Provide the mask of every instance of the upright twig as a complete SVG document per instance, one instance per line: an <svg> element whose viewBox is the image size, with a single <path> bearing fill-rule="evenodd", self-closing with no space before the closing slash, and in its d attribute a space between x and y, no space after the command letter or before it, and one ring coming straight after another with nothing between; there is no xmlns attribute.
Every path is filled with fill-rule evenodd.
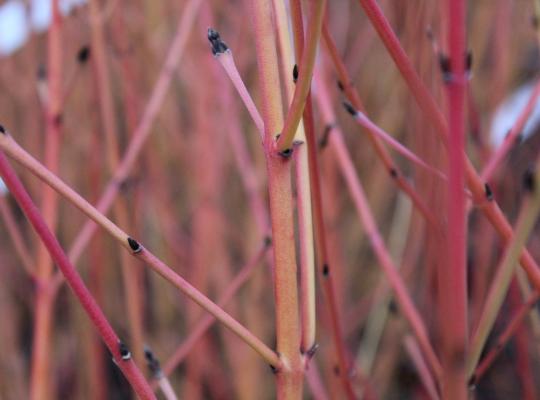
<svg viewBox="0 0 540 400"><path fill-rule="evenodd" d="M262 111L265 130L264 145L266 156L269 185L271 219L274 248L274 290L276 314L276 329L277 349L283 367L277 371L277 394L280 399L296 399L301 398L303 383L303 363L300 351L300 320L298 312L297 271L294 238L291 180L291 161L290 154L293 149L289 149L285 152L277 151L276 136L281 130L283 125L283 117L279 75L274 32L272 24L272 7L269 0L252 0L251 5L252 16L255 33L259 78L263 104Z"/></svg>
<svg viewBox="0 0 540 400"><path fill-rule="evenodd" d="M40 242L37 247L36 266L36 272L37 280L35 302L35 320L33 338L31 372L30 395L31 399L47 399L56 395L52 391L50 374L51 368L51 343L54 297L47 287L49 281L53 272L53 266L45 246ZM46 127L44 139L45 147L44 155L45 163L51 170L57 172L59 168L62 119L62 87L63 83L62 56L62 17L60 11L59 0L52 0L51 4L52 20L47 39L46 98L45 111L45 119ZM58 198L54 190L46 186L43 189L41 201L41 210L47 224L52 230L56 230L58 215Z"/></svg>
<svg viewBox="0 0 540 400"><path fill-rule="evenodd" d="M313 229L311 174L308 156L310 144L307 142L304 122L300 121L296 129L294 144L294 174L296 185L296 196L299 248L299 280L300 290L299 295L301 323L301 351L305 354L313 350L315 345L316 331L315 267L315 247ZM280 62L287 104L292 104L298 81L298 69L296 63L291 75L290 67L294 62L293 44L289 32L289 22L287 17L284 2L273 0L277 34L281 57ZM300 59L302 52L296 51L296 60ZM309 95L305 98L307 103ZM295 34L294 40L298 41Z"/></svg>
<svg viewBox="0 0 540 400"><path fill-rule="evenodd" d="M219 33L215 30L209 27L208 32L208 39L211 43L212 47L212 53L226 72L236 89L245 105L257 128L261 136L261 139L264 139L264 123L238 71L231 50L221 38Z"/></svg>
<svg viewBox="0 0 540 400"><path fill-rule="evenodd" d="M278 141L278 147L279 151L284 151L291 147L297 128L302 116L308 94L310 90L315 62L316 53L319 42L325 10L326 0L314 0L312 3L310 18L308 24L306 35L306 41L298 69L298 79L296 83L294 95L286 117L281 135Z"/></svg>
<svg viewBox="0 0 540 400"><path fill-rule="evenodd" d="M464 167L465 163L465 110L468 79L466 69L466 0L449 0L447 4L449 35L449 69L446 84L448 103L448 173L447 195L446 199L448 232L446 236L446 256L444 261L439 263L438 278L438 295L439 322L442 345L441 354L443 370L441 382L442 399L467 399L467 379L465 365L468 346L467 277L467 222L464 191L465 183Z"/></svg>

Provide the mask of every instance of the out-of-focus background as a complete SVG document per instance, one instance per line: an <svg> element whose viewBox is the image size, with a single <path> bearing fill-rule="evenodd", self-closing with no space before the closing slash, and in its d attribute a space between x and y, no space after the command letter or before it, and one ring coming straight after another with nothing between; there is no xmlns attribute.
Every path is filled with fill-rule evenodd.
<svg viewBox="0 0 540 400"><path fill-rule="evenodd" d="M249 1L61 0L55 20L51 0L8 0L0 3L0 123L27 150L92 203L97 202L134 135L148 121L151 135L122 185L118 201L107 215L212 299L219 299L241 268L257 254L267 233L257 215L257 203L267 212L266 167L258 133L228 77L212 55L206 36L208 27L215 27L232 50L239 72L260 110L261 102ZM77 399L127 399L133 395L70 291L64 285L50 296L46 289L55 270L9 193L2 192L0 210L0 399ZM411 330L394 302L359 218L333 148L329 145L319 149L325 220L341 319L355 389L360 393L370 390L380 399L428 399L404 341ZM515 122L538 81L538 48L532 0L469 1L469 44L473 57L467 118L467 153L480 171ZM205 314L160 277L124 254L116 242L100 229L75 263L95 297L147 375L142 349L147 344L165 367ZM393 182L362 130L342 108L343 95L336 86L337 76L324 44L320 45L315 74L323 80L354 164L383 237L430 332L436 350L438 341L434 272L440 260L441 242ZM413 99L390 57L356 1L328 1L328 26L370 118L429 164L445 171L445 150ZM181 363L170 370L170 380L180 399L269 399L275 397L273 372L251 349L219 325L214 325L195 344ZM446 48L444 1L379 1L416 68L444 111L446 106L437 50ZM539 326L535 314L526 320L470 394L477 399L537 398L539 365ZM225 309L273 348L275 339L271 262L270 255L262 257L253 273ZM468 247L470 325L474 327L502 250L501 241L476 208L470 215ZM519 141L489 182L496 198L513 225L523 199L521 175L538 155L540 136L537 132L540 110L533 113ZM86 218L69 203L50 194L36 178L14 163L23 181L67 252L77 239ZM344 398L337 375L326 298L319 292L317 341L320 346L313 362L328 398ZM444 221L444 181L416 167L389 147L391 155L428 206ZM527 284L514 281L488 345L488 350L522 303ZM148 106L160 77L169 74L172 80L154 115L148 116ZM162 70L172 41L181 34L185 39L176 69ZM316 135L322 139L327 125L314 99ZM540 235L537 228L528 244L534 258L540 261ZM312 398L311 386L306 384L306 398Z"/></svg>

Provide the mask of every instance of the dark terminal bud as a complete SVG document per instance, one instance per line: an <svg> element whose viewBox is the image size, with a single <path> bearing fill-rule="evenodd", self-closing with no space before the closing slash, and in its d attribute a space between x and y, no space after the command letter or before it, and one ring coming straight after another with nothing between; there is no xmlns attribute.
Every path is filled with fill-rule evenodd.
<svg viewBox="0 0 540 400"><path fill-rule="evenodd" d="M293 68L293 82L296 83L298 79L298 73L299 75L298 68L297 64L296 63Z"/></svg>
<svg viewBox="0 0 540 400"><path fill-rule="evenodd" d="M286 158L290 158L293 153L293 149L292 147L283 150L278 153L281 157Z"/></svg>
<svg viewBox="0 0 540 400"><path fill-rule="evenodd" d="M126 361L131 359L131 354L129 350L125 344L121 341L118 342L120 357L121 355L122 360Z"/></svg>
<svg viewBox="0 0 540 400"><path fill-rule="evenodd" d="M392 314L397 314L398 310L397 304L396 303L394 299L392 299L388 304L388 311Z"/></svg>
<svg viewBox="0 0 540 400"><path fill-rule="evenodd" d="M328 143L328 138L331 132L335 126L335 124L327 124L325 128L321 138L319 141L319 145L321 149L325 147Z"/></svg>
<svg viewBox="0 0 540 400"><path fill-rule="evenodd" d="M491 188L488 183L485 183L485 194L486 198L488 201L492 201L493 199L493 193Z"/></svg>
<svg viewBox="0 0 540 400"><path fill-rule="evenodd" d="M150 371L155 378L158 378L162 376L162 372L159 361L154 355L150 348L146 346L145 345L144 352L145 358L147 362L148 367Z"/></svg>
<svg viewBox="0 0 540 400"><path fill-rule="evenodd" d="M135 240L130 237L128 237L128 243L131 249L134 253L138 253L142 251L142 246Z"/></svg>
<svg viewBox="0 0 540 400"><path fill-rule="evenodd" d="M212 54L215 56L224 53L228 50L228 46L221 40L219 33L211 28L209 28L208 31L208 40L210 41L212 48L211 46Z"/></svg>
<svg viewBox="0 0 540 400"><path fill-rule="evenodd" d="M324 264L323 267L322 272L325 277L329 275L329 266L326 264Z"/></svg>
<svg viewBox="0 0 540 400"><path fill-rule="evenodd" d="M449 57L444 54L440 53L439 56L439 63L440 67L443 77L444 81L448 82L451 78L452 73L451 68L451 63Z"/></svg>
<svg viewBox="0 0 540 400"><path fill-rule="evenodd" d="M47 72L46 67L44 64L40 64L38 67L37 74L37 79L40 80L45 80L47 77Z"/></svg>
<svg viewBox="0 0 540 400"><path fill-rule="evenodd" d="M468 50L465 57L465 70L468 72L470 72L472 68L473 60L473 55L471 50Z"/></svg>
<svg viewBox="0 0 540 400"><path fill-rule="evenodd" d="M86 46L81 47L77 54L77 61L82 64L86 63L87 62L89 58L91 53L90 48L88 45L84 45Z"/></svg>
<svg viewBox="0 0 540 400"><path fill-rule="evenodd" d="M533 167L529 167L525 172L523 178L523 185L525 190L532 193L535 189L535 172L533 169Z"/></svg>
<svg viewBox="0 0 540 400"><path fill-rule="evenodd" d="M312 347L306 353L308 358L312 358L315 354L319 346L317 343L314 343Z"/></svg>
<svg viewBox="0 0 540 400"><path fill-rule="evenodd" d="M353 117L356 116L357 112L357 110L353 107L351 103L347 101L343 101L343 105L347 112L353 116Z"/></svg>

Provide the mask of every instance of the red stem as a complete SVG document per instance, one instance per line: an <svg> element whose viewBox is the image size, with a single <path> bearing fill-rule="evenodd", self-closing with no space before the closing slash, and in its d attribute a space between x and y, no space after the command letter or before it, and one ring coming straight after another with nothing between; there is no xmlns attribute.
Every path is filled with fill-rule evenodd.
<svg viewBox="0 0 540 400"><path fill-rule="evenodd" d="M337 159L352 196L353 201L375 254L395 293L398 302L401 308L403 313L409 322L426 357L429 364L436 376L439 376L441 369L438 359L429 341L429 337L424 323L411 298L386 248L376 224L368 204L365 193L356 175L352 161L346 150L346 147L340 132L336 129L330 137L330 142L336 154Z"/></svg>
<svg viewBox="0 0 540 400"><path fill-rule="evenodd" d="M392 176L397 186L406 194L407 194L415 206L429 223L437 228L438 223L433 213L426 205L421 197L407 180L384 146L381 140L370 131L366 130L367 135L377 155L383 163L390 176ZM358 94L353 85L346 68L339 54L336 46L331 36L326 23L323 23L323 38L328 49L329 54L339 77L339 80L343 86L345 94L354 107L354 108L363 112L366 111Z"/></svg>
<svg viewBox="0 0 540 400"><path fill-rule="evenodd" d="M366 196L357 175L351 158L344 141L342 133L338 127L334 127L328 141L336 153L336 158L345 180L358 213L376 256L394 291L397 299L416 336L419 343L435 376L440 376L441 366L430 343L426 328L402 280L382 239L367 201ZM327 122L335 119L333 112L328 101L327 90L322 81L320 81L320 104L323 117Z"/></svg>
<svg viewBox="0 0 540 400"><path fill-rule="evenodd" d="M448 174L447 210L448 230L445 262L440 262L438 275L440 328L442 344L442 358L443 372L441 385L443 399L467 399L467 380L465 364L468 334L467 311L466 220L466 200L463 192L465 185L464 171L465 159L465 111L467 80L465 68L466 24L466 5L464 0L448 0L449 23L449 57L451 65L450 77L447 82L449 134L447 150L448 154Z"/></svg>
<svg viewBox="0 0 540 400"><path fill-rule="evenodd" d="M447 122L430 92L416 73L410 60L400 44L398 39L377 3L373 0L358 0L371 21L372 25L376 29L384 44L408 86L417 103L434 127L436 132L446 145L449 134ZM499 207L495 201L485 202L485 185L469 159L465 157L465 172L468 185L473 195L475 204L482 205L481 210L506 243L510 243L514 234L512 228ZM529 279L536 289L540 289L540 268L524 246L520 258L520 263L527 273ZM465 54L461 54L460 59L464 58Z"/></svg>

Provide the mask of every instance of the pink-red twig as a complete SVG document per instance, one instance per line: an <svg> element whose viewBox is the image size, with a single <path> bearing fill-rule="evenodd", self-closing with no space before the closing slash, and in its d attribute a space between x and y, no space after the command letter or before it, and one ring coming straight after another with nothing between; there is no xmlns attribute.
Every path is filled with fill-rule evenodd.
<svg viewBox="0 0 540 400"><path fill-rule="evenodd" d="M63 275L99 333L111 353L116 363L141 399L154 399L155 397L148 383L131 358L129 351L122 343L89 291L64 252L57 240L48 228L40 213L21 183L2 152L0 152L0 172L5 183L39 236L53 260L57 264Z"/></svg>

